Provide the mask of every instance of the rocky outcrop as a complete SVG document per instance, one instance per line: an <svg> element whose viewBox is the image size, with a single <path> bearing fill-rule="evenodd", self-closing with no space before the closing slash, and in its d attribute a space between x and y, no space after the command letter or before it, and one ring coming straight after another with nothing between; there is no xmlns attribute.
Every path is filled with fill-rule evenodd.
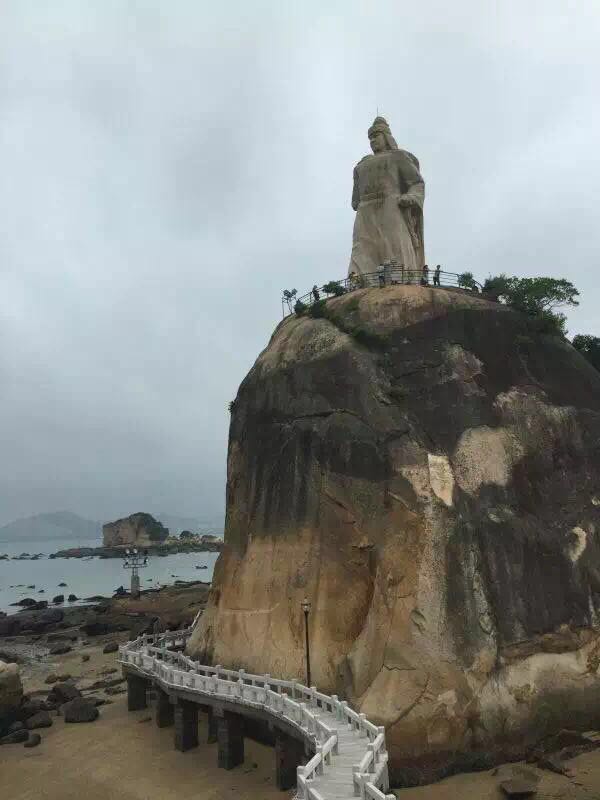
<svg viewBox="0 0 600 800"><path fill-rule="evenodd" d="M15 663L7 663L0 660L0 731L5 722L11 721L20 705L22 700L23 690L20 674L19 666Z"/></svg>
<svg viewBox="0 0 600 800"><path fill-rule="evenodd" d="M169 531L150 514L140 512L119 520L103 525L103 543L105 547L124 546L131 546L144 547L161 543L167 539Z"/></svg>
<svg viewBox="0 0 600 800"><path fill-rule="evenodd" d="M431 780L458 766L487 763L500 747L520 750L560 726L593 728L600 712L600 376L567 342L531 333L527 319L500 305L463 293L411 285L358 291L327 302L322 318L291 317L282 322L241 386L233 406L229 445L225 548L218 561L209 603L188 646L193 655L227 665L289 678L304 675L302 597L311 599L310 632L313 682L344 697L386 728L393 776L404 784Z"/></svg>

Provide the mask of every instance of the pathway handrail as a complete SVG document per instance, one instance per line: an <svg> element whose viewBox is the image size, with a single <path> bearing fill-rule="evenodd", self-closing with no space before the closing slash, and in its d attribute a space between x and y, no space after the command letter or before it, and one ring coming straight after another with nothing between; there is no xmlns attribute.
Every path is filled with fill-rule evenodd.
<svg viewBox="0 0 600 800"><path fill-rule="evenodd" d="M392 800L394 795L385 795L388 788L387 757L384 729L369 722L363 714L357 713L335 695L329 696L294 680L276 679L268 674L262 675L248 673L243 669L236 670L201 664L183 653L168 648L184 646L192 632L191 628L150 635L146 633L119 647L119 662L123 665L132 666L168 689L184 689L188 692L219 697L243 706L258 707L299 730L315 749L315 756L297 770L298 796L306 800L327 800L311 784L331 763L332 756L338 754L338 733L319 719L319 711L325 711L334 715L341 727L346 726L365 740L365 752L359 763L351 768L355 795L365 800Z"/></svg>
<svg viewBox="0 0 600 800"><path fill-rule="evenodd" d="M382 288L394 285L423 285L435 288L461 288L479 293L483 291L482 285L472 277L471 273L455 273L443 270L437 273L432 269L424 276L422 269L410 269L394 264L383 265L376 271L329 282L323 286L317 286L320 299L328 299L332 297L339 296L358 289L369 288ZM312 290L300 296L283 293L282 299L282 311L284 317L293 313L298 302L307 307L313 305L316 301ZM440 284L434 284L434 277L436 273ZM466 275L470 276L468 283L463 283ZM325 291L325 286L329 287L333 291Z"/></svg>

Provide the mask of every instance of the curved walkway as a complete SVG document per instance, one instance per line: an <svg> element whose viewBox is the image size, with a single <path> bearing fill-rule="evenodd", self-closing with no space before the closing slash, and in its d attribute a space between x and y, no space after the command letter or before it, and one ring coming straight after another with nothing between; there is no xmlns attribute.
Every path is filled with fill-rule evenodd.
<svg viewBox="0 0 600 800"><path fill-rule="evenodd" d="M173 648L183 648L193 629L169 632L156 637L144 635L119 648L119 660L127 676L147 679L168 695L172 701L212 706L218 702L241 716L252 716L257 710L267 715L273 726L287 731L310 746L314 754L307 764L297 766L297 796L309 800L339 800L356 796L378 800L395 800L394 795L385 795L389 788L384 728L376 726L335 696L326 695L295 681L280 680L267 675L253 675L246 672L202 665Z"/></svg>

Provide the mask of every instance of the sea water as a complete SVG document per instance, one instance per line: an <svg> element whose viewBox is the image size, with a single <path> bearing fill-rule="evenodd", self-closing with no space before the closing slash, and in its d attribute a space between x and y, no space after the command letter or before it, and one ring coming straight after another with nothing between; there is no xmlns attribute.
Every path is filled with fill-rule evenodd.
<svg viewBox="0 0 600 800"><path fill-rule="evenodd" d="M130 570L124 569L122 558L63 558L49 559L47 555L61 550L81 546L88 547L99 546L96 541L52 540L46 539L42 541L31 540L7 541L0 542L0 555L5 554L13 556L26 552L32 554L44 553L38 560L0 560L0 610L11 614L21 609L11 604L27 596L37 600L47 600L50 606L55 595L63 594L66 600L69 594L74 594L80 601L87 597L95 595L111 596L121 584L128 590L130 582ZM139 569L141 589L156 588L175 583L176 580L210 582L218 553L214 552L177 553L165 557L149 556L147 567ZM64 588L58 585L66 582Z"/></svg>

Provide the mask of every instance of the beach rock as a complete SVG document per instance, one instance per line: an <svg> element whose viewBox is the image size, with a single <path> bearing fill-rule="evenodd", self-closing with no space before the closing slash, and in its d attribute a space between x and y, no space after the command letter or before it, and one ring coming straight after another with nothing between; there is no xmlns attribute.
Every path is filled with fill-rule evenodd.
<svg viewBox="0 0 600 800"><path fill-rule="evenodd" d="M48 727L52 726L52 719L48 711L44 710L45 711L40 711L27 719L26 723L26 727L30 730Z"/></svg>
<svg viewBox="0 0 600 800"><path fill-rule="evenodd" d="M67 583L63 582L62 582L58 584L58 587L67 587L68 585Z"/></svg>
<svg viewBox="0 0 600 800"><path fill-rule="evenodd" d="M12 721L12 719L21 705L23 694L23 688L21 680L19 667L17 664L0 661L0 730L3 723Z"/></svg>
<svg viewBox="0 0 600 800"><path fill-rule="evenodd" d="M71 682L61 682L55 684L48 696L48 700L54 703L61 704L74 699L81 697L81 693L77 687Z"/></svg>
<svg viewBox="0 0 600 800"><path fill-rule="evenodd" d="M49 674L45 679L45 683L48 684L53 684L57 682L58 680L58 676L54 674Z"/></svg>
<svg viewBox="0 0 600 800"><path fill-rule="evenodd" d="M52 647L49 652L50 655L62 655L67 653L71 651L72 647L66 644L57 644Z"/></svg>
<svg viewBox="0 0 600 800"><path fill-rule="evenodd" d="M524 755L540 738L564 727L587 730L600 719L600 550L597 539L600 523L600 375L567 341L534 332L530 318L471 294L417 286L356 290L325 302L322 318L292 315L281 322L241 385L232 410L229 439L225 547L217 562L209 603L189 641L187 653L201 660L289 678L303 674L305 654L302 599L310 599L311 676L322 691L339 694L379 725L384 725L392 780L400 785L432 781L468 764L480 751L497 752L505 745Z"/></svg>
<svg viewBox="0 0 600 800"><path fill-rule="evenodd" d="M60 707L65 722L73 723L88 722L94 721L98 718L99 714L95 704L84 698L76 698Z"/></svg>
<svg viewBox="0 0 600 800"><path fill-rule="evenodd" d="M67 599L69 603L78 601L78 597L74 594L70 593L72 594L69 594Z"/></svg>
<svg viewBox="0 0 600 800"><path fill-rule="evenodd" d="M103 653L106 654L116 652L118 651L118 643L116 642L109 642L104 646L103 651Z"/></svg>
<svg viewBox="0 0 600 800"><path fill-rule="evenodd" d="M8 726L7 731L9 733L13 733L20 730L24 730L26 727L22 720L16 720Z"/></svg>
<svg viewBox="0 0 600 800"><path fill-rule="evenodd" d="M60 604L64 603L64 594L60 594L54 597L52 602L55 604Z"/></svg>
<svg viewBox="0 0 600 800"><path fill-rule="evenodd" d="M24 748L32 748L38 746L41 742L41 736L33 732L24 743Z"/></svg>
<svg viewBox="0 0 600 800"><path fill-rule="evenodd" d="M88 662L90 659L90 655L88 654L82 654L81 657L82 662Z"/></svg>
<svg viewBox="0 0 600 800"><path fill-rule="evenodd" d="M29 598L24 598L9 605L13 606L30 607L36 606L38 602L35 599L27 597Z"/></svg>
<svg viewBox="0 0 600 800"><path fill-rule="evenodd" d="M29 732L25 729L21 729L23 730L19 730L0 738L0 745L13 744L23 743L29 739Z"/></svg>

